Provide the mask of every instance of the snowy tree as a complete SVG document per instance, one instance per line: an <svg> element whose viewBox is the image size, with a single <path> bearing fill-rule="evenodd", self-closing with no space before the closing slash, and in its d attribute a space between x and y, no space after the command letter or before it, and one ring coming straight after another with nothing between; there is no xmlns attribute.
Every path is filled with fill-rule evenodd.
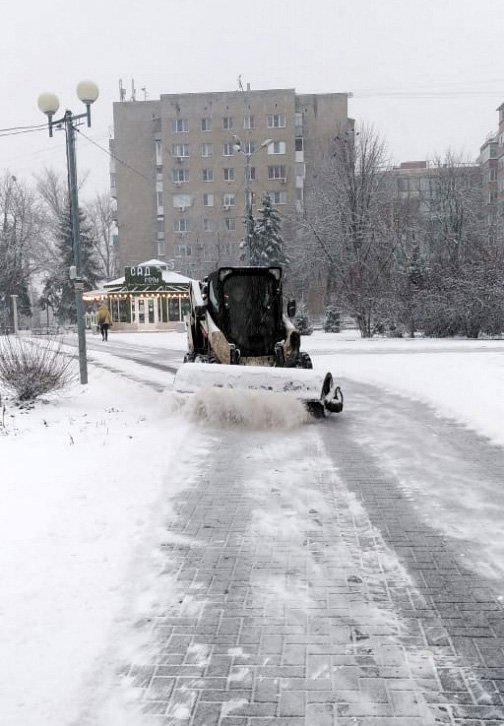
<svg viewBox="0 0 504 726"><path fill-rule="evenodd" d="M504 263L502 246L496 241L491 224L485 216L482 201L481 170L477 165L467 163L451 151L431 163L429 173L429 190L424 202L426 209L424 228L429 267L422 296L422 327L427 335L442 336L460 334L476 338L480 332L500 332L504 315L504 304L502 292L504 285Z"/></svg>
<svg viewBox="0 0 504 726"><path fill-rule="evenodd" d="M40 301L41 306L49 305L60 322L77 322L74 285L69 276L69 269L74 263L74 257L70 211L68 204L60 216L56 236L58 259L54 270L46 279ZM84 212L79 209L80 230L81 274L83 278L85 290L95 288L102 275L96 241L93 237Z"/></svg>
<svg viewBox="0 0 504 726"><path fill-rule="evenodd" d="M316 171L316 194L306 200L306 209L303 224L312 234L318 249L318 256L325 268L327 290L326 303L335 305L356 319L362 336L370 337L377 322L387 317L394 306L391 296L394 259L400 237L397 233L398 209L386 181L388 169L384 143L371 128L364 127L356 134L352 128L339 130L332 148Z"/></svg>
<svg viewBox="0 0 504 726"><path fill-rule="evenodd" d="M302 301L298 307L298 310L294 319L294 325L301 335L305 335L307 336L313 334L313 326L308 312L303 302Z"/></svg>
<svg viewBox="0 0 504 726"><path fill-rule="evenodd" d="M266 193L263 198L263 206L258 211L259 218L255 220L249 220L249 224L252 223L252 238L250 242L251 264L256 265L278 265L283 267L289 261L284 250L284 243L281 234L282 221L278 212L272 205L270 195Z"/></svg>
<svg viewBox="0 0 504 726"><path fill-rule="evenodd" d="M413 247L412 252L405 251L404 255L400 257L397 263L395 280L397 304L396 315L396 322L402 324L409 333L410 337L414 337L415 332L420 328L423 317L423 308L425 304L425 292L427 287L429 270L426 256L422 252L418 244Z"/></svg>
<svg viewBox="0 0 504 726"><path fill-rule="evenodd" d="M18 295L18 313L30 315L29 287L35 268L34 255L40 235L40 219L37 201L33 192L8 171L0 180L0 325L4 328L12 327L12 295Z"/></svg>
<svg viewBox="0 0 504 726"><path fill-rule="evenodd" d="M325 311L324 326L324 331L333 333L336 332L340 332L341 328L341 316L339 310L332 306L328 306Z"/></svg>
<svg viewBox="0 0 504 726"><path fill-rule="evenodd" d="M85 209L92 235L97 244L97 254L100 259L104 278L108 280L114 279L118 274L118 261L112 238L112 230L114 222L114 211L112 205L112 201L107 193L102 194L97 194L91 202L85 205Z"/></svg>

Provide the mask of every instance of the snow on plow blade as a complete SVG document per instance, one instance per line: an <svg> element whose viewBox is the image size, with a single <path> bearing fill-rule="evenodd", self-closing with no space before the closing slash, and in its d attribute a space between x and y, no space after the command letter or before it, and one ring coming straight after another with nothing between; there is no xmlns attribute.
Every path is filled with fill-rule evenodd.
<svg viewBox="0 0 504 726"><path fill-rule="evenodd" d="M343 401L339 388L335 389L330 372L323 375L307 369L197 363L184 363L179 368L174 379L173 388L177 392L189 394L210 388L233 389L244 389L289 394L306 404L321 404L330 411L342 410Z"/></svg>

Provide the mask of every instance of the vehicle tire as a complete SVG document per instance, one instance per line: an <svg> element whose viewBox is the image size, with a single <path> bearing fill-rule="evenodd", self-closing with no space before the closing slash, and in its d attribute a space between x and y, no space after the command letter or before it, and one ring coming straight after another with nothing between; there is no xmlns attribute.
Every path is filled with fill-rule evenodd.
<svg viewBox="0 0 504 726"><path fill-rule="evenodd" d="M310 357L308 353L304 352L299 352L296 365L297 368L309 369L313 369L313 365Z"/></svg>
<svg viewBox="0 0 504 726"><path fill-rule="evenodd" d="M308 412L313 419L319 420L325 418L325 408L323 403L319 402L311 402L307 404L307 408Z"/></svg>

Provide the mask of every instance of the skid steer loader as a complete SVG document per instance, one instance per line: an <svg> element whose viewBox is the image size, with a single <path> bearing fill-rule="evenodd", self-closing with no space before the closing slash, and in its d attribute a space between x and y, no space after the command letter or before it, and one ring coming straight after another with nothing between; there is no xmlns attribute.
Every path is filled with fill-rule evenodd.
<svg viewBox="0 0 504 726"><path fill-rule="evenodd" d="M314 371L310 357L306 352L300 351L300 335L291 321L295 313L295 301L289 301L286 315L283 311L282 272L280 267L223 267L212 273L202 281L192 281L189 292L190 310L186 320L188 340L188 350L174 380L174 390L183 393L192 393L210 387L250 389L292 394L302 401L314 416L319 417L328 412L341 412L343 408L343 397L340 387L335 385L331 373L319 374Z"/></svg>

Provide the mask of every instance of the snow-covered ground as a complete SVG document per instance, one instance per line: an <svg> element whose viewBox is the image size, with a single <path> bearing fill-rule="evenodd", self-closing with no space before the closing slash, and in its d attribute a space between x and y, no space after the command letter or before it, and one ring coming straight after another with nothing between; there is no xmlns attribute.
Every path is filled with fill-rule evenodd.
<svg viewBox="0 0 504 726"><path fill-rule="evenodd" d="M3 505L0 509L0 715L5 726L70 726L83 710L96 663L108 657L103 647L134 618L136 603L141 614L155 601L154 587L143 565L166 534L162 526L170 511L170 498L191 480L193 456L206 457L212 440L205 431L175 409L169 389L171 377L164 372L113 357L103 343L103 352L89 351L89 386L75 385L62 396L41 401L31 410L21 411L6 400L4 413L0 412L0 489ZM387 390L428 403L441 413L459 421L504 446L504 341L430 340L361 340L351 332L331 335L318 332L303 339L303 346L313 356L315 368L331 370L334 375L378 385ZM113 333L109 341L184 351L185 336L177 333L137 334ZM487 546L495 535L494 529L487 536ZM352 401L346 400L347 411L351 411ZM135 377L157 386L141 384ZM475 500L462 504L469 509Z"/></svg>

